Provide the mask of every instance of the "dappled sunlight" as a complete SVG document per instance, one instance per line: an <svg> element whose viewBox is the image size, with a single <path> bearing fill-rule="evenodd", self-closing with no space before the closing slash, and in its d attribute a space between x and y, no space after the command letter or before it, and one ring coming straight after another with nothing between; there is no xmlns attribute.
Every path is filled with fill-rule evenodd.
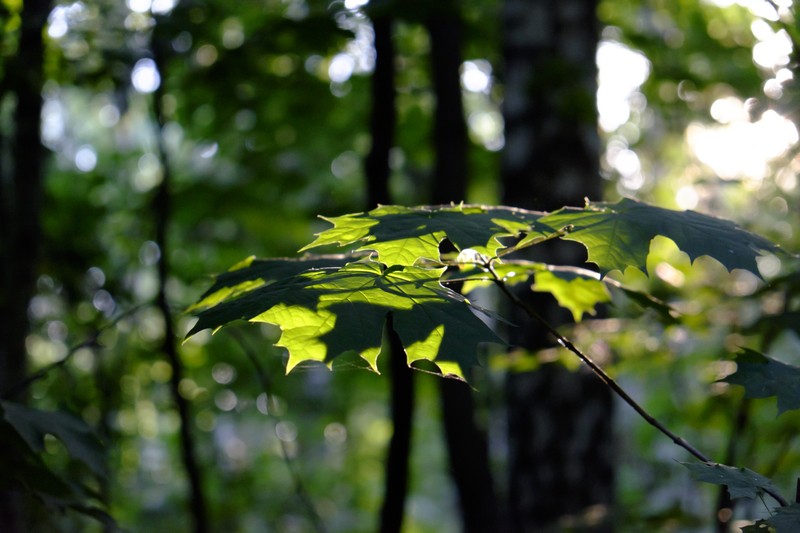
<svg viewBox="0 0 800 533"><path fill-rule="evenodd" d="M615 41L605 40L600 43L597 50L598 80L597 105L599 114L599 123L602 129L607 132L612 132L630 120L632 111L643 111L643 106L638 89L647 79L650 73L651 66L649 61L643 54Z"/></svg>
<svg viewBox="0 0 800 533"><path fill-rule="evenodd" d="M475 143L481 145L488 151L495 152L502 150L505 146L504 127L504 121L500 108L500 101L493 92L495 82L491 63L484 59L471 59L463 62L460 68L460 79L469 138Z"/></svg>
<svg viewBox="0 0 800 533"><path fill-rule="evenodd" d="M699 160L710 167L720 178L728 180L738 178L744 178L760 181L770 174L769 164L787 154L798 141L798 131L794 123L772 110L765 111L757 121L751 122L748 118L745 103L730 97L713 103L711 114L721 125L708 125L697 122L690 124L686 131L687 142L692 151Z"/></svg>

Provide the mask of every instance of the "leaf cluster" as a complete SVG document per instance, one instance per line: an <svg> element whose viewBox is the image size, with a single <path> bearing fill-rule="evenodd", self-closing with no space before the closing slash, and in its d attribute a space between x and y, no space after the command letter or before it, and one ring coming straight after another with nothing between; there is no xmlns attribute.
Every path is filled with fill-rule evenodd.
<svg viewBox="0 0 800 533"><path fill-rule="evenodd" d="M45 437L50 434L64 445L71 461L82 463L98 479L105 479L107 475L104 448L91 427L81 420L67 413L36 409L8 401L0 401L0 439L5 445L6 456L0 467L0 484L4 489L21 490L32 494L48 507L60 511L73 510L95 519L111 528L117 527L112 517L92 502L99 499L99 495L89 487L58 472L44 460L45 450Z"/></svg>
<svg viewBox="0 0 800 533"><path fill-rule="evenodd" d="M406 349L409 365L421 359L433 362L443 374L466 379L476 363L479 343L501 342L488 323L494 316L449 287L457 283L465 295L481 285L527 283L533 291L550 293L579 320L599 304L610 300L609 287L629 291L605 275L634 266L644 271L651 240L660 235L673 240L693 260L702 255L713 257L729 269L742 268L759 275L756 259L761 253L790 256L774 244L729 222L691 211L677 212L625 199L615 203L590 203L582 208L566 208L550 213L511 208L464 205L408 207L382 205L368 212L323 219L332 224L300 252L322 247L345 247L350 251L342 255L307 255L299 259L248 260L218 277L213 285L190 310L199 317L190 335L207 328L217 329L237 319L275 324L283 331L277 344L289 350L288 372L304 361L331 362L344 352L355 351L377 372L382 333L389 315ZM576 240L588 249L588 259L599 271L514 259L514 253L552 239ZM663 304L640 294L639 301L663 310ZM455 252L441 253L445 241Z"/></svg>

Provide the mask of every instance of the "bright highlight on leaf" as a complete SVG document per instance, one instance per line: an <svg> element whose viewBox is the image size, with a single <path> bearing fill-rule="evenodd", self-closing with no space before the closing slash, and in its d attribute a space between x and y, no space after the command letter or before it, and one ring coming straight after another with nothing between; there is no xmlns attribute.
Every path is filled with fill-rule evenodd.
<svg viewBox="0 0 800 533"><path fill-rule="evenodd" d="M499 239L537 231L537 221L544 213L504 207L489 208L478 206L427 206L421 207L381 206L369 212L324 219L335 226L319 233L316 240L300 251L326 245L348 246L354 244L361 245L357 250L377 252L379 261L389 266L398 265L413 265L422 259L439 259L439 243L447 237L460 251L471 247L478 255L494 256L499 249L504 248Z"/></svg>
<svg viewBox="0 0 800 533"><path fill-rule="evenodd" d="M312 269L342 266L354 258L350 256L336 255L320 255L309 258L280 258L264 260L250 257L240 262L224 273L217 276L214 283L201 297L199 301L191 306L187 311L194 312L212 307L224 301L233 299L266 284Z"/></svg>
<svg viewBox="0 0 800 533"><path fill-rule="evenodd" d="M598 304L610 301L611 296L605 284L601 280L583 277L576 273L550 271L546 270L536 274L532 289L536 292L548 292L552 294L561 306L570 310L576 323L581 320L584 313L595 315L595 308Z"/></svg>

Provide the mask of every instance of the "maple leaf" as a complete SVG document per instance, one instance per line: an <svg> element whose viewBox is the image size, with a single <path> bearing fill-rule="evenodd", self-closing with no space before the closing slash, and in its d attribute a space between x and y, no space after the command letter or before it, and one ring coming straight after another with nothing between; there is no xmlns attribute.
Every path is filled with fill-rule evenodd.
<svg viewBox="0 0 800 533"><path fill-rule="evenodd" d="M388 314L392 314L394 327L403 344L409 365L418 360L427 359L437 365L443 374L465 379L471 367L477 364L476 347L483 342L502 342L475 313L481 311L462 296L442 286L439 281L443 269L426 269L410 266L383 267L380 263L368 260L350 263L340 268L324 268L305 271L252 290L236 298L223 301L198 313L198 321L189 335L206 328L217 328L237 319L271 323L281 327L281 336L276 344L289 350L287 373L303 361L330 362L342 353L355 351L377 372L377 360L382 344L382 335Z"/></svg>
<svg viewBox="0 0 800 533"><path fill-rule="evenodd" d="M676 211L653 206L625 198L615 203L595 203L580 209L567 207L540 218L537 222L541 231L548 231L542 226L549 226L550 232L567 226L572 229L561 238L582 243L587 248L589 261L597 265L602 275L614 270L624 271L630 265L646 272L646 261L652 239L659 235L670 239L693 261L700 256L710 256L721 263L729 270L738 268L747 270L761 277L755 258L764 252L787 257L786 252L766 239L745 230L730 221L690 211Z"/></svg>
<svg viewBox="0 0 800 533"><path fill-rule="evenodd" d="M770 479L746 468L740 468L714 463L681 463L691 471L693 477L700 481L727 486L731 498L755 498L765 493L765 489L772 492L777 493Z"/></svg>
<svg viewBox="0 0 800 533"><path fill-rule="evenodd" d="M323 219L333 224L332 228L322 231L312 243L301 249L302 251L325 245L346 246L359 243L358 251L377 251L379 260L388 266L416 264L420 259L439 260L439 245L446 237L460 250L470 248L481 254L494 257L498 249L505 248L499 239L536 231L536 220L545 213L505 207L468 206L425 206L419 207L381 206L368 212Z"/></svg>
<svg viewBox="0 0 800 533"><path fill-rule="evenodd" d="M749 398L763 398L776 396L778 404L778 414L800 408L800 367L786 364L753 350L743 348L736 358L737 371L722 380L732 384L742 385L745 389L745 396Z"/></svg>

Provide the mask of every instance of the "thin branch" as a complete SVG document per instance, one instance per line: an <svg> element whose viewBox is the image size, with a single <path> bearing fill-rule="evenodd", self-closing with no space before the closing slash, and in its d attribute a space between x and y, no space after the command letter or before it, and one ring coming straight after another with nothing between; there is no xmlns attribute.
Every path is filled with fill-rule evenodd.
<svg viewBox="0 0 800 533"><path fill-rule="evenodd" d="M293 483L295 494L307 510L316 530L320 533L325 533L326 528L313 503L302 479L295 466L285 441L279 438L282 457ZM238 344L252 364L255 370L257 379L262 390L268 398L273 397L273 389L271 381L258 358L239 331L229 328L225 330ZM280 422L281 417L272 412L271 417Z"/></svg>
<svg viewBox="0 0 800 533"><path fill-rule="evenodd" d="M44 378L52 371L66 365L75 353L84 348L96 348L100 346L98 339L101 334L117 324L123 319L131 315L143 307L150 304L141 304L130 309L120 314L101 327L97 329L87 338L81 342L70 347L65 356L61 359L41 368L27 377L23 380L7 391L3 392L1 398L7 400L22 392L34 383Z"/></svg>
<svg viewBox="0 0 800 533"><path fill-rule="evenodd" d="M672 440L675 444L683 448L696 458L705 463L716 464L711 459L685 440L674 433L652 416L639 404L598 365L586 354L581 351L568 339L559 332L532 307L510 291L504 282L497 274L492 265L492 259L483 266L493 275L495 283L500 289L512 302L523 310L531 318L538 321L560 344L574 354L594 372L613 392L630 406L646 421ZM782 506L787 506L788 502L782 495L770 489L761 487L765 493L769 494Z"/></svg>

